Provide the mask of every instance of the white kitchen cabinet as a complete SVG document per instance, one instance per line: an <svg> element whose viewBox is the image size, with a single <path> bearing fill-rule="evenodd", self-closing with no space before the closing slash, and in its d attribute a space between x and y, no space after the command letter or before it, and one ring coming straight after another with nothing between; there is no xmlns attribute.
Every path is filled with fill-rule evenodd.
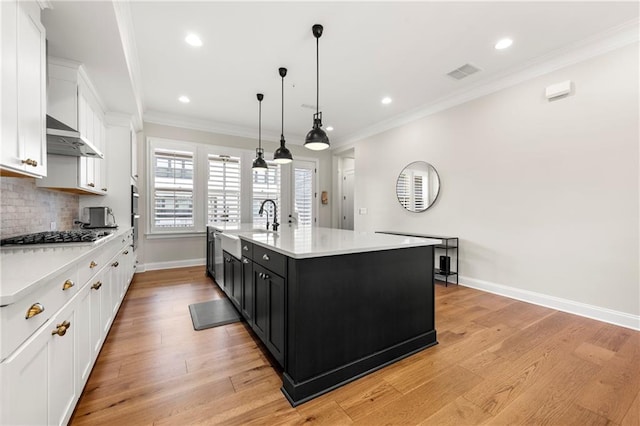
<svg viewBox="0 0 640 426"><path fill-rule="evenodd" d="M104 150L106 146L106 128L104 122L104 114L100 106L99 99L88 76L80 64L55 58L49 58L49 83L48 114L70 127L77 130L88 142L104 154ZM49 174L35 184L40 187L52 188L80 194L97 195L105 195L108 190L106 176L106 154L104 159L92 157L70 157L59 155L48 155Z"/></svg>
<svg viewBox="0 0 640 426"><path fill-rule="evenodd" d="M0 392L0 424L26 424L33 425L64 424L68 422L91 371L127 289L133 274L127 270L131 264L135 264L135 254L130 247L132 230L128 230L88 254L82 256L33 290L26 293L21 299L0 308L0 335L7 338L6 342L14 342L13 334L22 340L11 345L8 356L0 362L0 381L5 392ZM46 309L41 313L25 320L25 309L32 305L34 301L42 302ZM32 256L42 256L46 253L37 253Z"/></svg>
<svg viewBox="0 0 640 426"><path fill-rule="evenodd" d="M46 136L46 42L45 29L40 22L40 6L34 1L13 1L0 1L2 67L0 73L2 99L0 108L1 118L0 174L7 176L21 176L36 177L47 176Z"/></svg>
<svg viewBox="0 0 640 426"><path fill-rule="evenodd" d="M0 365L3 388L10 391L2 392L2 413L1 424L67 424L78 398L78 390L75 378L76 355L74 349L76 337L78 299L76 295L73 300L48 321L13 354Z"/></svg>

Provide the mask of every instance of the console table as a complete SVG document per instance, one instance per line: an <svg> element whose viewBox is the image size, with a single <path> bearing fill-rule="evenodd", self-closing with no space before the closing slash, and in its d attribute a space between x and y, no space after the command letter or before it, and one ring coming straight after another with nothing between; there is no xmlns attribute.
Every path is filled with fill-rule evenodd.
<svg viewBox="0 0 640 426"><path fill-rule="evenodd" d="M450 258L449 253L455 255L455 270L445 263L441 265L441 263L434 259L434 265L437 265L441 267L434 267L434 277L444 277L445 286L448 286L448 278L455 276L455 282L457 286L459 282L459 257L458 255L459 237L443 236L428 234L412 233L389 231L375 231L379 233L423 238L440 239L442 244L434 245L434 252L437 256L437 250L444 250L444 254L445 258Z"/></svg>

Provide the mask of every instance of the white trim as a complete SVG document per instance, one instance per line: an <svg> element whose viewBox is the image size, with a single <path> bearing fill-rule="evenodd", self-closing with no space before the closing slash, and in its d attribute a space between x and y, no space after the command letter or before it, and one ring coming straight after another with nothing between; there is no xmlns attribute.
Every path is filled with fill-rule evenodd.
<svg viewBox="0 0 640 426"><path fill-rule="evenodd" d="M640 41L639 27L640 19L636 18L623 24L591 37L554 51L501 73L490 79L481 81L470 87L439 99L429 104L424 105L369 127L365 130L356 132L341 140L336 141L333 145L336 149L363 139L409 123L425 117L498 91L551 72L595 57Z"/></svg>
<svg viewBox="0 0 640 426"><path fill-rule="evenodd" d="M583 303L571 300L548 295L472 278L463 276L459 277L461 285L506 297L538 305L616 325L636 330L640 330L640 316Z"/></svg>
<svg viewBox="0 0 640 426"><path fill-rule="evenodd" d="M114 1L113 6L116 20L122 44L123 51L136 106L136 113L133 117L133 124L136 131L142 130L143 126L142 119L144 108L144 100L141 82L142 80L140 68L132 16L129 2L125 1Z"/></svg>
<svg viewBox="0 0 640 426"><path fill-rule="evenodd" d="M256 129L224 123L181 116L154 111L146 111L143 117L143 121L145 122L175 127L194 130L253 139L257 139ZM273 133L262 131L262 140L279 143L280 135ZM305 135L288 135L289 140L297 140L304 141ZM295 145L302 145L302 141L301 143L286 142Z"/></svg>
<svg viewBox="0 0 640 426"><path fill-rule="evenodd" d="M199 258L197 259L191 259L176 261L159 262L149 263L142 264L138 266L138 272L143 272L156 270L169 269L197 266L202 266L206 264L205 258Z"/></svg>

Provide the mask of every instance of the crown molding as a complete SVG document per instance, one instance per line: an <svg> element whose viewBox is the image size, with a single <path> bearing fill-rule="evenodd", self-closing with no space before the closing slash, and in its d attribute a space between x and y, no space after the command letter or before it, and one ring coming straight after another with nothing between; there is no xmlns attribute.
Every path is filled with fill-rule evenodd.
<svg viewBox="0 0 640 426"><path fill-rule="evenodd" d="M419 107L369 127L364 131L356 132L336 141L334 149L353 144L358 141L406 124L515 85L549 73L565 67L579 63L640 41L640 19L636 18L618 26L534 59L524 64L501 73L487 80L483 80L467 89L459 91L428 104Z"/></svg>
<svg viewBox="0 0 640 426"><path fill-rule="evenodd" d="M252 139L257 139L256 129L230 124L170 114L157 111L146 111L143 117L143 121L145 122L181 128L219 134L241 137ZM262 139L265 141L279 142L281 135L262 131ZM294 135L289 135L287 144L298 145L302 145L302 143L291 142L291 140L304 140L304 136Z"/></svg>
<svg viewBox="0 0 640 426"><path fill-rule="evenodd" d="M144 102L141 82L142 80L133 23L129 0L121 0L117 1L113 1L113 7L124 54L137 111L133 119L134 126L137 131L142 129L142 120L144 108Z"/></svg>

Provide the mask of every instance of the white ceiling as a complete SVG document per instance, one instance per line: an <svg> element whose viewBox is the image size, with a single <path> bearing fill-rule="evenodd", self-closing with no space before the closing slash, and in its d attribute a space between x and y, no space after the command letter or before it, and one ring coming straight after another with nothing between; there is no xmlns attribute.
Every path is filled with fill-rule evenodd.
<svg viewBox="0 0 640 426"><path fill-rule="evenodd" d="M282 65L290 70L285 80L285 136L288 143L300 144L312 126L313 110L301 105L316 105L315 41L310 28L317 22L325 27L320 42L320 102L324 126L334 126L329 139L338 143L472 89L523 70L589 40L599 39L614 29L638 24L638 2L242 2L177 2L153 1L131 2L123 20L110 2L52 2L54 8L43 13L51 54L84 63L108 110L136 113L136 93L141 99L145 118L183 121L234 134L257 135L258 111L256 92L264 93L262 126L267 138L279 138L281 102L279 69ZM456 81L445 74L468 62L482 70L464 80ZM205 44L198 49L183 42L188 32L196 32ZM132 35L136 46L128 58L123 49L123 33ZM511 49L496 51L493 44L503 36L515 40ZM181 95L188 95L192 101L185 105L176 100ZM394 101L384 106L380 101L386 95Z"/></svg>

